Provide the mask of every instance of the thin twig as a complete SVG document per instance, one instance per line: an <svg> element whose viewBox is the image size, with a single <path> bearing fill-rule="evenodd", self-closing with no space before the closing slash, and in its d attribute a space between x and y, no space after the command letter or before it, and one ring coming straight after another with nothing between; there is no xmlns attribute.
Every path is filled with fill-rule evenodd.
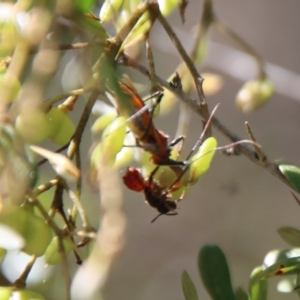
<svg viewBox="0 0 300 300"><path fill-rule="evenodd" d="M65 252L64 250L63 239L64 235L63 233L50 216L48 216L47 212L34 195L29 195L28 199L40 212L49 225L53 230L58 238L58 248L59 252L61 255L62 267L63 269L66 286L66 300L71 300L70 292L71 282L71 278L68 270L69 270Z"/></svg>
<svg viewBox="0 0 300 300"><path fill-rule="evenodd" d="M79 200L81 196L82 181L82 178L80 176L76 182L76 196L77 196ZM75 153L76 166L80 171L81 173L81 163L80 148L78 148ZM71 213L72 222L75 222L76 218L77 218L78 210L76 205L74 203Z"/></svg>
<svg viewBox="0 0 300 300"><path fill-rule="evenodd" d="M261 149L262 148L257 147L254 143L254 148L261 162L265 162L267 159L266 155L265 155ZM246 129L249 137L253 142L256 142L256 140L253 134L248 122L245 122Z"/></svg>
<svg viewBox="0 0 300 300"><path fill-rule="evenodd" d="M42 105L46 108L44 109L49 109L52 105L66 98L74 96L78 96L83 94L86 93L91 92L92 88L82 89L84 88L75 90L65 93L59 95L55 97L45 100Z"/></svg>
<svg viewBox="0 0 300 300"><path fill-rule="evenodd" d="M41 194L48 190L54 186L58 184L59 180L56 178L51 180L50 181L43 184L42 184L35 189L32 193L34 197L36 197Z"/></svg>
<svg viewBox="0 0 300 300"><path fill-rule="evenodd" d="M195 67L192 61L185 50L177 36L167 21L159 11L158 15L158 19L162 25L172 41L180 55L186 64L194 80L199 99L201 106L201 110L205 107L207 111L207 106L202 107L202 106L206 104L206 102L202 87L203 79L198 72ZM208 110L207 112L207 118L209 117Z"/></svg>
<svg viewBox="0 0 300 300"><path fill-rule="evenodd" d="M157 91L158 90L163 90L157 84L156 77L154 61L152 50L150 42L149 36L148 34L146 41L146 48L147 58L149 66L150 74L151 87L150 92L151 94Z"/></svg>
<svg viewBox="0 0 300 300"><path fill-rule="evenodd" d="M85 128L92 110L92 109L97 98L100 93L97 89L94 89L91 93L91 94L85 107L81 116L80 120L73 137L71 141L68 149L67 156L71 159L72 159L78 148L79 148L83 132Z"/></svg>
<svg viewBox="0 0 300 300"><path fill-rule="evenodd" d="M63 182L62 184L64 188L73 202L76 206L82 221L82 224L85 229L89 229L91 227L90 225L84 209L79 199L75 193L70 189L66 183L67 182Z"/></svg>
<svg viewBox="0 0 300 300"><path fill-rule="evenodd" d="M18 279L12 284L15 288L20 289L25 288L26 286L26 281L29 274L35 262L37 257L34 255L33 254L30 258L30 259L24 270Z"/></svg>
<svg viewBox="0 0 300 300"><path fill-rule="evenodd" d="M121 29L116 36L110 39L111 43L118 48L120 48L123 42L144 13L148 10L149 6L149 2L142 2L130 16L127 22Z"/></svg>
<svg viewBox="0 0 300 300"><path fill-rule="evenodd" d="M190 58L194 64L199 62L198 52L202 42L209 28L213 21L214 16L213 18L212 1L210 0L204 0L203 5L202 14L200 19L198 29L194 40L192 49L190 53ZM180 108L180 115L175 136L179 136L184 135L187 131L189 123L191 110L190 111L185 103L181 103ZM186 68L186 66L181 64L178 68L182 70L178 72L184 76L184 71ZM207 132L208 137L212 135L210 126Z"/></svg>
<svg viewBox="0 0 300 300"><path fill-rule="evenodd" d="M268 162L264 164L259 161L256 156L256 152L251 149L246 145L241 144L237 146L241 153L253 162L258 165L265 169L274 176L280 180L285 184L294 190L296 190L293 187L280 171L276 163ZM205 116L203 116L203 111L199 107L197 101L191 98L183 92L183 91L172 86L165 80L157 75L156 76L157 80L159 84L175 94L177 98L181 101L185 103L196 113L201 116L205 119ZM149 70L145 66L141 65L134 60L127 54L123 53L121 63L127 66L131 67L136 70L148 77L149 75ZM241 139L233 133L216 118L214 116L212 120L212 125L216 128L226 137L233 142L241 141Z"/></svg>

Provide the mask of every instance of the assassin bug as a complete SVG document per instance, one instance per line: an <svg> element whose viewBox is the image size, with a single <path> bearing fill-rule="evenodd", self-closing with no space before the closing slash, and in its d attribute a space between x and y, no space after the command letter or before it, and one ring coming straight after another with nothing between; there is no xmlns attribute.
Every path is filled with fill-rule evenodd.
<svg viewBox="0 0 300 300"><path fill-rule="evenodd" d="M129 167L126 173L123 177L124 184L130 189L137 192L143 192L145 197L145 201L159 212L158 216L151 221L154 222L160 215L177 215L176 209L177 207L177 202L183 199L185 192L189 185L195 184L199 177L208 169L216 148L216 140L213 138L209 138L204 142L203 146L191 159L189 165L184 168L171 185L167 184L168 188L160 181L155 179L154 176L161 167L157 166L150 174L148 178L144 179L139 169ZM174 191L180 191L181 195L177 200L172 200ZM196 162L200 163L200 172L199 169L199 165L192 168ZM206 156L208 157L206 162L202 159ZM192 153L186 158L189 159ZM189 176L184 177L185 173ZM191 150L194 151L195 147Z"/></svg>
<svg viewBox="0 0 300 300"><path fill-rule="evenodd" d="M169 144L168 141L168 136L161 131L157 130L153 123L152 116L152 112L145 108L145 104L135 89L130 80L126 75L125 80L113 84L113 89L115 93L115 98L113 101L120 115L129 120L128 125L129 128L135 137L139 145L143 149L151 154L151 160L154 164L162 166L163 165L174 166L185 165L184 161L177 161L170 158L171 154L171 147L182 141L185 137L180 136ZM160 94L158 98L157 103L161 101L163 94ZM175 167L171 167L176 172L180 171Z"/></svg>
<svg viewBox="0 0 300 300"><path fill-rule="evenodd" d="M169 200L171 196L171 190L167 190L166 192L163 192L163 188L154 180L154 176L158 169L157 166L151 173L148 179L144 179L139 169L129 167L125 175L123 176L123 180L126 186L130 189L137 192L144 192L145 198L147 203L152 207L156 209L160 214L154 218L151 223L155 221L158 217L164 214L167 215L177 215L176 211L177 206L176 202L182 199L181 198L176 201Z"/></svg>
<svg viewBox="0 0 300 300"><path fill-rule="evenodd" d="M148 178L144 179L139 169L133 168L128 168L126 173L123 177L123 180L126 186L130 189L137 192L144 192L145 198L145 202L158 211L160 213L151 221L154 222L160 215L177 215L176 211L178 202L183 199L186 189L190 186L196 183L200 176L207 171L215 151L218 150L228 149L241 143L252 143L259 147L259 145L250 140L246 140L238 141L222 147L216 147L216 140L213 138L207 138L198 151L191 159L192 152L196 149L197 142L187 159L189 163L180 173L172 184L167 188L158 181L153 178L160 167L159 165L153 170ZM176 191L181 191L179 199L173 200L173 193ZM203 159L207 156L209 156L207 160ZM183 176L187 174L187 179ZM178 190L182 188L183 191Z"/></svg>
<svg viewBox="0 0 300 300"><path fill-rule="evenodd" d="M135 168L128 168L126 173L123 177L124 184L130 189L137 192L144 192L145 197L145 201L152 207L156 209L160 214L152 220L153 223L159 216L164 215L177 215L176 208L177 210L177 202L183 199L185 192L185 190L182 192L180 197L176 200L172 200L172 193L177 190L184 186L180 186L180 182L185 173L190 170L188 182L184 184L186 187L192 183L192 177L200 175L195 175L190 169L192 162L183 169L182 169L175 181L166 189L166 186L161 186L159 182L154 179L155 174L156 174L160 167L158 166L152 171L147 179L144 179L142 175L140 170ZM217 109L217 105L213 111L203 130L199 139L194 146L187 158L186 161L190 159L192 155L198 147L203 141L207 130L210 125L212 117ZM208 169L211 158L212 160L213 153L211 149L203 154L206 150L200 151L200 158L206 154L211 153L211 157L208 164L206 169ZM210 138L215 141L211 144L210 148L216 149L216 141L214 138ZM202 175L203 173L207 170L202 170ZM194 178L193 181L198 180Z"/></svg>

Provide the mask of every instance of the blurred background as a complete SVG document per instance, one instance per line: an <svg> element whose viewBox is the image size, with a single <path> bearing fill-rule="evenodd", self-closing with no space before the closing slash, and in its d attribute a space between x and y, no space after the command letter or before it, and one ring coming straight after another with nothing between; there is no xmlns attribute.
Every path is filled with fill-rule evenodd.
<svg viewBox="0 0 300 300"><path fill-rule="evenodd" d="M210 243L219 245L227 256L232 276L233 286L246 289L251 272L256 266L261 265L266 254L271 250L289 248L275 231L280 227L286 225L300 228L300 208L293 198L288 188L267 172L252 163L244 156L228 157L216 152L211 168L188 193L180 203L177 217L162 216L155 223L149 223L158 213L145 204L143 194L130 191L124 187L120 180L126 169L121 170L118 179L123 191L123 209L127 221L123 248L116 257L109 272L103 291L103 299L108 300L128 299L133 300L184 300L181 285L181 275L184 269L189 273L197 287L201 300L210 299L201 284L197 268L197 254L203 245ZM272 100L258 111L245 115L236 108L234 100L239 89L246 80L253 79L257 74L257 68L254 60L242 52L237 45L213 29L209 31L208 53L198 72L220 74L223 86L217 94L207 97L210 111L217 103L221 104L217 112L217 118L240 138L247 138L244 122L248 121L257 140L262 146L269 160L290 163L300 166L298 129L300 125L300 82L299 1L269 0L252 1L226 0L213 0L214 8L218 18L247 41L264 58L268 75L274 82L276 92ZM46 98L55 96L62 92L77 88L81 77L90 76L79 58L80 52L64 53L56 74L44 93ZM150 36L152 42L156 71L162 78L167 79L181 60L169 38L157 22ZM182 24L178 10L174 11L168 19L187 50L192 47L195 28L200 20L202 1L190 0L185 13L186 21ZM59 299L63 292L63 281L61 267L48 268L48 276L44 271L44 262L40 261L40 271L29 285L43 292L48 299ZM85 183L82 197L84 207L93 227L98 229L100 217L99 194ZM179 100L171 114L160 116L155 119L155 126L170 135L170 141L175 137L180 107ZM183 152L186 156L202 132L202 122L198 115L192 112L186 141ZM1 282L14 281L23 268L15 256L4 259ZM92 142L90 131L86 129L82 145L82 160L84 172L88 170L89 152ZM296 294L281 294L276 291L277 279L270 279L269 300L298 299ZM130 75L144 85L148 80L132 69ZM229 142L216 130L212 130L220 145L225 145ZM79 111L71 114L77 123L84 103L78 102ZM43 165L43 169L50 179L54 176L53 170ZM78 269L74 262L74 257L69 255L73 275ZM76 42L70 32L63 42ZM64 203L66 210L72 207L71 201ZM43 146L55 148L51 143ZM89 121L89 128L95 118Z"/></svg>
<svg viewBox="0 0 300 300"><path fill-rule="evenodd" d="M105 300L126 299L136 300L165 299L179 300L183 298L180 282L181 272L186 269L196 284L200 295L200 299L209 299L200 282L196 264L198 252L201 246L208 243L218 244L228 257L234 286L247 288L248 279L254 267L261 264L265 255L271 250L288 248L275 231L280 227L286 225L299 227L300 208L291 195L290 190L267 172L253 164L244 157L227 157L217 152L211 168L179 204L179 214L174 217L162 217L152 224L149 223L157 213L143 203L143 195L124 189L124 207L127 217L126 245L115 262L104 291ZM270 160L300 164L299 152L300 142L298 135L300 106L299 73L300 68L299 15L300 1L267 0L259 1L215 0L214 5L216 13L220 19L253 46L268 64L268 74L274 82L276 90L281 92L274 95L273 100L260 110L247 115L242 114L235 106L234 99L244 80L254 78L256 70L255 62L250 58L239 53L235 44L214 30L210 31L211 42L208 49L208 56L200 72L209 71L222 75L223 87L219 94L207 98L210 108L221 102L217 115L218 119L241 137L247 138L244 122L248 121L257 139ZM157 24L151 36L155 47L154 54L157 73L166 79L180 60L172 43ZM169 18L186 49L191 47L193 40L193 28L198 23L201 12L201 1L190 1L186 11L186 21L183 26L176 10ZM201 120L193 113L186 144L184 148L187 153L201 132ZM178 109L171 114L155 121L158 127L171 134L175 131L178 118ZM281 294L276 291L276 279L271 279L268 299L298 299L296 294ZM228 142L214 129L221 146Z"/></svg>

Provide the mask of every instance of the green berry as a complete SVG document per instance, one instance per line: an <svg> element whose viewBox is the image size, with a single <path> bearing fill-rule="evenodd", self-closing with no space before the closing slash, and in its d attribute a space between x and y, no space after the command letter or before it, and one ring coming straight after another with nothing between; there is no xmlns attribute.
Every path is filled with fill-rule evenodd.
<svg viewBox="0 0 300 300"><path fill-rule="evenodd" d="M49 135L49 123L47 118L43 111L39 109L31 109L27 110L23 110L16 120L15 126L16 130L23 139L28 143L33 144L37 144L41 142L46 139Z"/></svg>
<svg viewBox="0 0 300 300"><path fill-rule="evenodd" d="M274 87L270 80L266 79L261 80L254 80L246 82L242 87L238 93L235 100L237 106L242 112L247 113L251 112L261 107L267 103L271 98L274 92Z"/></svg>

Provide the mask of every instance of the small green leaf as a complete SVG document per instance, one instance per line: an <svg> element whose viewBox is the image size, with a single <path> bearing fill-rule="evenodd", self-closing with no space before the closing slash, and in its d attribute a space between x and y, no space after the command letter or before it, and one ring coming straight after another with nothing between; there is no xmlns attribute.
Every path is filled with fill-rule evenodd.
<svg viewBox="0 0 300 300"><path fill-rule="evenodd" d="M102 6L99 15L99 17L102 22L110 21L114 15L119 9L121 6L123 2L123 0L105 0L105 1Z"/></svg>
<svg viewBox="0 0 300 300"><path fill-rule="evenodd" d="M250 277L249 288L249 299L252 300L266 300L267 298L268 283L266 279L261 279L261 273L263 272L263 268L260 266L261 267L256 267L253 271Z"/></svg>
<svg viewBox="0 0 300 300"><path fill-rule="evenodd" d="M100 132L106 127L115 119L117 115L116 112L111 112L113 113L108 113L104 114L97 118L97 119L94 123L91 128L91 132L94 134L96 134Z"/></svg>
<svg viewBox="0 0 300 300"><path fill-rule="evenodd" d="M248 113L258 109L266 104L271 98L274 92L274 87L271 81L267 78L263 79L259 79L253 80L247 82L242 86L235 99L236 105L243 113Z"/></svg>
<svg viewBox="0 0 300 300"><path fill-rule="evenodd" d="M201 278L206 289L212 298L214 300L226 300L235 299L234 293L231 285L231 281L230 274L228 266L225 255L219 247L215 245L206 245L201 248L199 253L198 260L198 265Z"/></svg>
<svg viewBox="0 0 300 300"><path fill-rule="evenodd" d="M297 167L292 165L282 164L278 166L280 167L279 168L282 173L292 185L299 194L300 192L300 168Z"/></svg>
<svg viewBox="0 0 300 300"><path fill-rule="evenodd" d="M115 161L117 154L121 151L123 147L123 143L126 135L126 119L123 117L119 117L115 119L105 128L103 132L101 142L103 159L109 164L113 165Z"/></svg>
<svg viewBox="0 0 300 300"><path fill-rule="evenodd" d="M169 14L178 6L181 1L177 0L158 0L160 10L162 14L163 15L165 16Z"/></svg>
<svg viewBox="0 0 300 300"><path fill-rule="evenodd" d="M44 259L47 265L54 265L59 263L61 260L61 254L59 251L59 240L57 236L55 236L51 241L47 248L45 252ZM66 239L63 239L63 243L64 251L65 255L66 255L72 251L73 246L70 240Z"/></svg>
<svg viewBox="0 0 300 300"><path fill-rule="evenodd" d="M296 247L300 247L300 231L292 227L286 226L279 228L277 231L280 236L285 242L291 246Z"/></svg>
<svg viewBox="0 0 300 300"><path fill-rule="evenodd" d="M264 259L263 264L265 268L266 268L276 263L289 258L294 257L299 257L300 255L300 248L292 248L294 249L277 250L273 250L268 253L267 254Z"/></svg>
<svg viewBox="0 0 300 300"><path fill-rule="evenodd" d="M52 238L52 233L50 227L46 224L42 218L36 216L32 213L29 214L26 224L23 230L23 236L25 240L25 246L21 250L26 253L30 255L42 256L45 252Z"/></svg>
<svg viewBox="0 0 300 300"><path fill-rule="evenodd" d="M75 6L79 11L83 13L93 9L93 5L98 1L95 0L75 0L74 2Z"/></svg>
<svg viewBox="0 0 300 300"><path fill-rule="evenodd" d="M197 300L199 299L196 288L190 277L186 271L185 270L182 274L181 278L181 282L184 295L185 296L185 300Z"/></svg>
<svg viewBox="0 0 300 300"><path fill-rule="evenodd" d="M128 44L133 44L137 42L149 32L153 24L153 23L150 16L148 11L145 11L139 19L123 42L118 52L118 54L122 52L124 49L124 47L130 45Z"/></svg>
<svg viewBox="0 0 300 300"><path fill-rule="evenodd" d="M298 274L300 271L300 258L299 256L297 257L292 257L278 261L265 269L259 274L259 278L262 279L266 279L266 278L278 276L283 275L287 275Z"/></svg>
<svg viewBox="0 0 300 300"><path fill-rule="evenodd" d="M215 150L214 150L217 146L217 140L213 137L209 137L211 138L206 139L197 152L189 161L191 163L189 175L189 180L188 184L191 185L195 184L202 175L209 169L210 165L211 162L215 153Z"/></svg>

